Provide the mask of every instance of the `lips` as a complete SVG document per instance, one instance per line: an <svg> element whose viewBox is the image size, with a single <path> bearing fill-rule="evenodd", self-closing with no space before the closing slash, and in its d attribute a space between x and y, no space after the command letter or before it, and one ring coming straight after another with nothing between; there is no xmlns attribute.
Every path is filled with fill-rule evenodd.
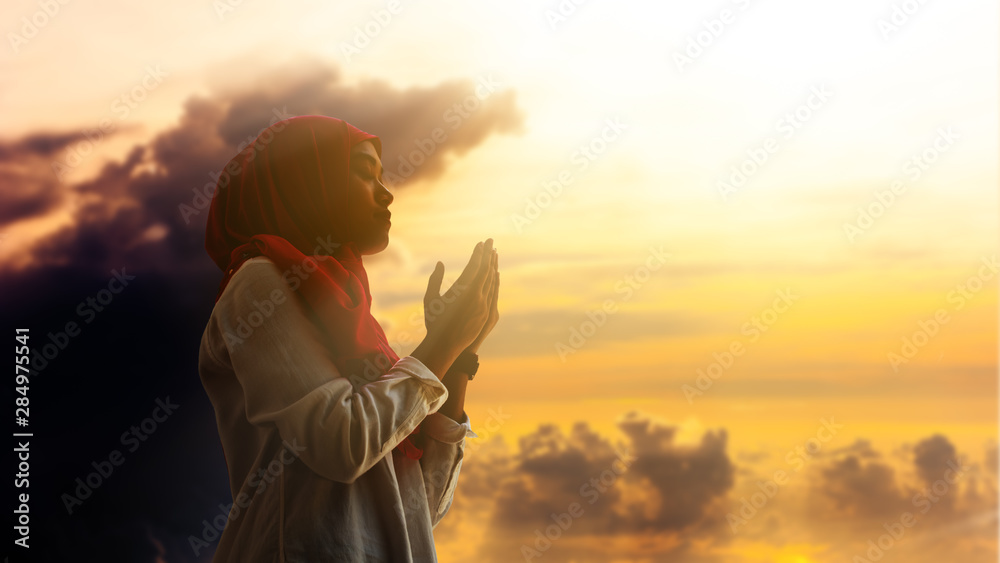
<svg viewBox="0 0 1000 563"><path fill-rule="evenodd" d="M386 212L381 212L377 213L374 215L376 219L384 220L385 222L390 223L392 222L390 220L391 216L391 212L385 211Z"/></svg>

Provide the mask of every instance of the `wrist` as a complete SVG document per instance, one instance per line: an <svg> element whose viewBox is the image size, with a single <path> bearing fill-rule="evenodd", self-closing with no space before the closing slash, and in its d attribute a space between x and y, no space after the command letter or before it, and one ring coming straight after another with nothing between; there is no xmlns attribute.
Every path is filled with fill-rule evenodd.
<svg viewBox="0 0 1000 563"><path fill-rule="evenodd" d="M438 339L429 336L424 338L413 351L410 355L419 360L440 379L444 379L443 378L461 351L451 347L443 345Z"/></svg>
<svg viewBox="0 0 1000 563"><path fill-rule="evenodd" d="M442 382L448 390L448 398L438 412L457 422L463 421L464 415L464 404L468 380L467 376L459 373L449 372L442 380Z"/></svg>
<svg viewBox="0 0 1000 563"><path fill-rule="evenodd" d="M458 356L447 372L446 376L457 375L462 379L470 381L473 379L479 368L479 359L477 354L466 349Z"/></svg>

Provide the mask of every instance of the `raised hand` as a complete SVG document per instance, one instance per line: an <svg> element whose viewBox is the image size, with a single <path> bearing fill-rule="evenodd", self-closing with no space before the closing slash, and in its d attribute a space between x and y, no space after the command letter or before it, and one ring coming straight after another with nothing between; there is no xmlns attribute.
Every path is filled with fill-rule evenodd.
<svg viewBox="0 0 1000 563"><path fill-rule="evenodd" d="M430 277L424 298L425 318L428 339L444 346L455 355L478 340L491 315L491 309L496 307L490 300L497 291L496 253L492 248L492 237L485 242L477 244L468 263L460 276L444 295L439 294L445 266L439 261Z"/></svg>

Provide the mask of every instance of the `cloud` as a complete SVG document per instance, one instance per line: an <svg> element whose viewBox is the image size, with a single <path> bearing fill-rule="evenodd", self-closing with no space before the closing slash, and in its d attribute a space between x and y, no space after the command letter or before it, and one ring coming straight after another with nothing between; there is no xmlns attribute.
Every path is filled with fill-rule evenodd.
<svg viewBox="0 0 1000 563"><path fill-rule="evenodd" d="M382 160L386 173L395 175L396 184L438 178L447 170L448 155L461 156L484 142L490 135L503 133L518 134L523 132L525 115L517 107L515 90L506 89L491 75L443 82L433 86L398 89L380 80L362 80L356 86L341 82L339 71L319 61L311 60L285 71L278 71L261 79L255 87L232 97L224 121L218 128L219 135L231 145L253 138L261 124L270 118L275 108L287 108L293 115L322 114L341 118L381 138L383 146Z"/></svg>
<svg viewBox="0 0 1000 563"><path fill-rule="evenodd" d="M859 522L871 519L897 517L904 511L923 514L940 521L950 521L978 511L988 510L996 507L996 476L980 470L978 465L966 462L951 441L945 435L935 434L917 441L915 445L903 447L898 456L903 460L901 465L893 466L883 460L882 454L872 448L869 441L859 438L850 446L832 451L828 455L829 461L822 465L813 484L813 492L830 501L831 507L818 511L851 518ZM964 468L960 473L955 472L955 467Z"/></svg>
<svg viewBox="0 0 1000 563"><path fill-rule="evenodd" d="M553 524L552 515L569 514L574 503L580 508L564 536L573 536L564 549L574 550L597 536L605 546L614 539L638 535L661 536L654 542L680 554L692 538L705 537L725 524L722 501L733 484L735 469L726 452L726 431L707 432L697 445L678 445L675 440L678 429L636 411L629 411L619 420L618 427L628 442L615 444L591 429L584 420L574 423L568 436L553 424L545 424L519 441L519 451L502 463L492 457L488 462L494 489L495 508L490 523L491 534L479 552L486 560L507 561L520 556L516 552L521 542L533 545L535 531ZM462 489L462 494L485 495L486 487L473 485L471 493ZM474 483L482 484L481 469L476 469ZM474 455L467 462L468 468L480 465ZM473 502L483 503L488 499L480 498Z"/></svg>
<svg viewBox="0 0 1000 563"><path fill-rule="evenodd" d="M743 491L730 485L736 472L746 466L734 467L725 454L725 431L704 433L700 443L683 449L676 442L679 429L637 412L629 412L617 422L627 442L615 445L580 421L566 434L553 424L543 424L509 449L499 436L468 451L451 513L435 531L437 538L449 543L470 541L462 532L462 521L489 522L476 555L462 560L495 562L525 559L522 549L536 549L539 536L553 539L541 553L545 561L659 561L739 561L745 550L771 554L773 561L795 554L815 560L848 560L869 548L867 542L886 532L882 524L896 522L904 511L915 515L918 524L907 530L908 542L893 548L894 557L915 561L942 560L925 555L944 538L969 561L995 538L996 482L995 475L970 471L948 494L956 499L955 503L934 502L925 515L913 497L928 486L919 468L939 468L941 460L959 453L946 436L933 435L906 446L901 466L891 462L863 436L840 448L825 451L755 516L752 527L734 535L723 518L719 523L718 501L730 511ZM592 505L580 489L609 468L619 450L635 458L625 471L611 480ZM549 527L576 501L584 512L555 537ZM742 451L738 459L757 462L774 456L772 451ZM765 478L753 473L736 480L752 482Z"/></svg>
<svg viewBox="0 0 1000 563"><path fill-rule="evenodd" d="M855 454L850 455L833 461L821 471L823 476L822 492L833 501L835 509L850 515L864 518L897 515L905 502L905 498L899 490L895 481L895 470L888 465L877 461L862 461L861 457Z"/></svg>
<svg viewBox="0 0 1000 563"><path fill-rule="evenodd" d="M50 157L70 145L86 138L84 133L54 133L38 132L26 136L15 142L0 142L0 163L4 163L28 156Z"/></svg>
<svg viewBox="0 0 1000 563"><path fill-rule="evenodd" d="M854 442L846 446L831 450L826 454L830 456L845 455L853 455L860 458L869 459L879 458L881 454L873 448L869 440L861 438L856 438Z"/></svg>
<svg viewBox="0 0 1000 563"><path fill-rule="evenodd" d="M945 436L936 434L917 443L914 449L914 457L913 462L920 476L926 484L930 484L944 477L946 471L950 468L949 463L957 463L957 453L955 448Z"/></svg>
<svg viewBox="0 0 1000 563"><path fill-rule="evenodd" d="M85 138L82 133L35 133L14 141L0 142L0 182L5 186L0 195L0 227L25 219L41 215L55 208L63 199L60 194L58 177L51 168L52 158L57 152L70 145Z"/></svg>
<svg viewBox="0 0 1000 563"><path fill-rule="evenodd" d="M72 225L40 242L33 252L33 267L70 263L100 271L127 263L135 269L183 267L186 275L208 275L215 270L203 249L203 231L208 199L197 194L214 191L213 173L218 173L239 148L276 118L307 114L324 114L341 118L382 137L384 165L407 183L441 176L449 166L449 155L459 156L482 144L490 135L522 132L524 116L516 105L516 93L489 82L489 77L449 81L431 86L399 89L383 81L368 80L355 84L343 83L336 68L314 60L260 74L257 84L240 91L219 91L210 96L190 96L176 126L133 148L121 161L107 164L93 180L61 187L50 167L51 157L84 137L82 133L38 133L0 145L0 172L9 187L0 198L0 224L44 215L58 207L67 191L83 195ZM424 152L414 156L415 140L431 138L434 146L421 142ZM194 212L183 216L181 206L186 205ZM33 166L16 166L28 158ZM409 168L398 169L399 162L409 162Z"/></svg>
<svg viewBox="0 0 1000 563"><path fill-rule="evenodd" d="M630 526L643 527L648 525L658 529L680 530L694 524L706 516L709 507L715 499L720 498L733 486L735 469L725 451L727 436L725 429L704 434L700 443L695 447L674 445L677 427L665 426L645 416L631 412L619 423L619 427L631 438L636 449L638 458L634 468L635 474L645 477L659 494L663 504L655 517L646 522L641 519L631 521Z"/></svg>
<svg viewBox="0 0 1000 563"><path fill-rule="evenodd" d="M0 198L0 226L5 226L18 221L40 215L54 209L61 201L56 179L35 173L30 173L0 168L0 181L5 187Z"/></svg>

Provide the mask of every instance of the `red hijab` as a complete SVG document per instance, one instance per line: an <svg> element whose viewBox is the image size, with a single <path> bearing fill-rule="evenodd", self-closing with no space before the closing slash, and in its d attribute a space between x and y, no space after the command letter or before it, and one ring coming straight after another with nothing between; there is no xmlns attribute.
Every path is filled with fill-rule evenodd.
<svg viewBox="0 0 1000 563"><path fill-rule="evenodd" d="M306 115L279 121L262 131L250 145L233 157L218 180L207 220L206 250L225 274L216 297L217 302L234 272L250 257L266 255L286 276L301 305L326 338L326 345L340 374L354 381L353 375L369 382L384 374L399 359L388 343L383 330L370 312L371 296L361 254L349 231L349 169L351 147L369 139L381 157L381 139L338 119L319 115ZM420 459L423 451L413 443L420 426L396 447L412 459Z"/></svg>

